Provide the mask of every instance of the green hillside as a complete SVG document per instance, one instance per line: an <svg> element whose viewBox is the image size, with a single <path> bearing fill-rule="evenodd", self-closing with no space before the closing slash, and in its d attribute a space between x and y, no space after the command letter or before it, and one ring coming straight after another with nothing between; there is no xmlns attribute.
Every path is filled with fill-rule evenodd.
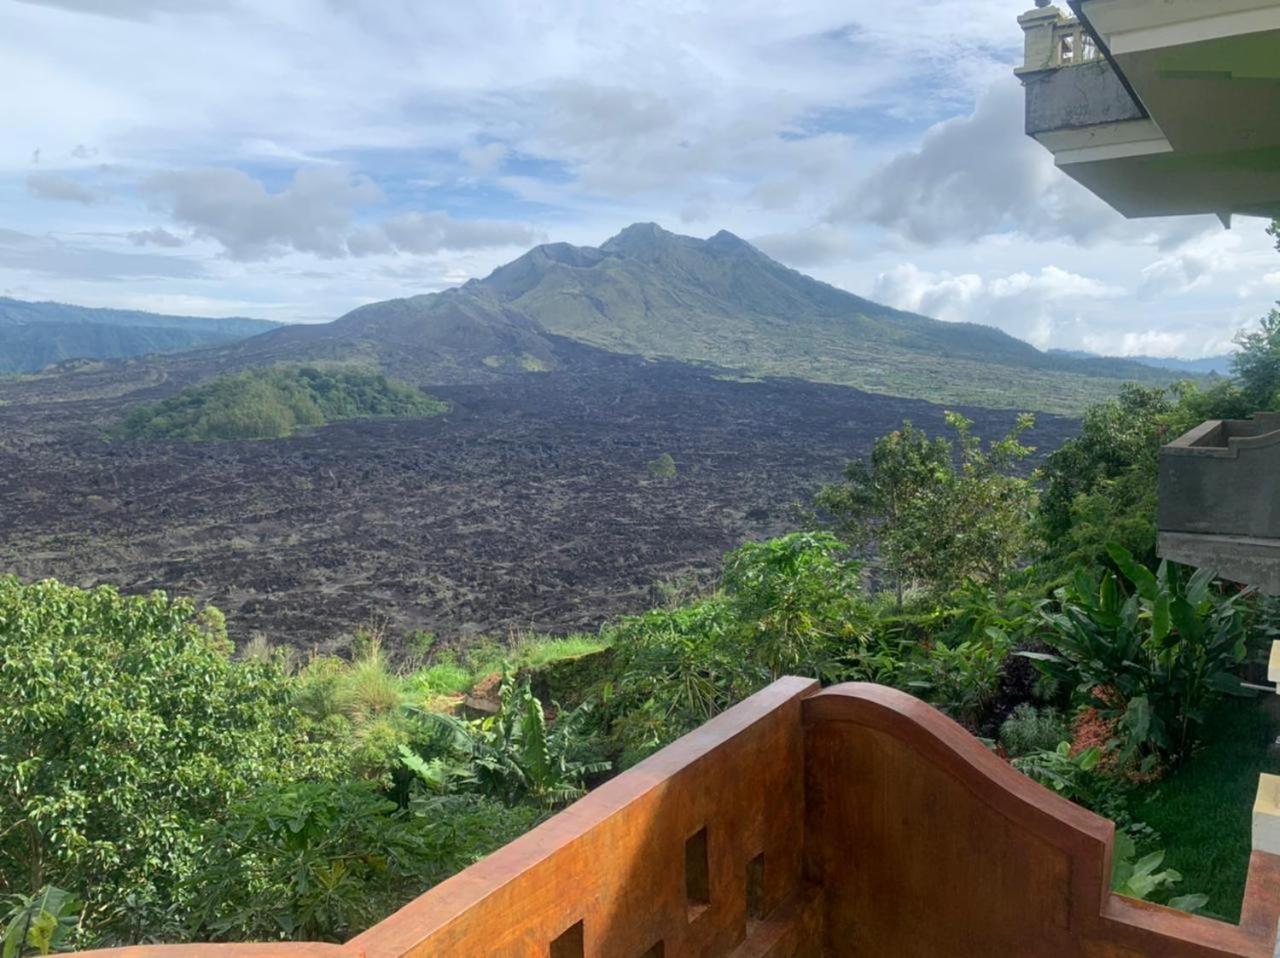
<svg viewBox="0 0 1280 958"><path fill-rule="evenodd" d="M0 373L31 372L68 359L114 359L157 353L171 353L209 346L228 344L275 328L280 324L258 319L185 317L126 310L90 308L51 302L30 302L0 297Z"/></svg>
<svg viewBox="0 0 1280 958"><path fill-rule="evenodd" d="M227 375L184 391L168 399L134 409L125 419L119 435L135 439L224 440L282 438L302 429L340 420L391 416L424 417L446 413L448 405L407 385L359 370L324 370L308 367L288 368L278 367Z"/></svg>
<svg viewBox="0 0 1280 958"><path fill-rule="evenodd" d="M464 289L486 293L536 319L547 331L609 350L719 365L753 375L779 375L849 385L877 392L932 400L1070 412L1116 390L1121 381L1168 382L1172 374L1128 361L1047 354L990 326L941 322L871 302L787 268L727 231L704 240L670 233L653 224L635 224L597 249L557 244L541 246Z"/></svg>

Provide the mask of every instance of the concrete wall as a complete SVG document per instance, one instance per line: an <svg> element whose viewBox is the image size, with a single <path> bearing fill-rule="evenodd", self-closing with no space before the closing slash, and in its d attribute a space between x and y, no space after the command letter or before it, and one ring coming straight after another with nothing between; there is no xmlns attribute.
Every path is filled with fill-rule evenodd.
<svg viewBox="0 0 1280 958"><path fill-rule="evenodd" d="M1144 119L1144 112L1134 101L1113 69L1104 59L1092 62L1022 76L1026 89L1026 132L1031 135L1111 123Z"/></svg>

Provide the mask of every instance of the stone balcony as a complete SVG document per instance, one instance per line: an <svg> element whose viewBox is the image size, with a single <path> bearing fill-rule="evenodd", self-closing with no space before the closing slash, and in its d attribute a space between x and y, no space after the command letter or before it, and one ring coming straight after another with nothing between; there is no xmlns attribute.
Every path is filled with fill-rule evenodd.
<svg viewBox="0 0 1280 958"><path fill-rule="evenodd" d="M1269 594L1280 594L1280 413L1263 413L1250 420L1214 420L1202 424L1161 449L1159 476L1159 554L1166 559L1216 570L1224 578L1254 586Z"/></svg>
<svg viewBox="0 0 1280 958"><path fill-rule="evenodd" d="M1273 958L1280 903L1280 780L1263 781L1254 813L1255 845L1239 927L1116 896L1109 888L1114 826L1020 775L954 722L903 692L858 683L821 690L811 680L781 680L605 785L528 834L433 889L346 944L191 945L136 947L97 953L104 958L489 958L815 958Z"/></svg>
<svg viewBox="0 0 1280 958"><path fill-rule="evenodd" d="M1026 130L1054 155L1057 166L1126 216L1133 217L1215 213L1229 224L1232 215L1280 216L1280 0L1071 0L1071 15L1046 3L1018 18L1025 35L1024 64L1015 71L1026 86Z"/></svg>

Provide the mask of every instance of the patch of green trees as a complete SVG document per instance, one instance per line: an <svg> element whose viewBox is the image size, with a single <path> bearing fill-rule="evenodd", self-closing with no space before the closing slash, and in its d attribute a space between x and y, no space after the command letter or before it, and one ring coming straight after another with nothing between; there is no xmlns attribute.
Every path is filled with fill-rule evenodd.
<svg viewBox="0 0 1280 958"><path fill-rule="evenodd" d="M168 399L136 408L125 417L117 434L130 439L170 439L191 441L265 439L286 437L302 429L340 420L379 417L429 417L447 412L447 404L404 383L388 379L381 374L338 367L280 366L254 369L221 377L187 389Z"/></svg>

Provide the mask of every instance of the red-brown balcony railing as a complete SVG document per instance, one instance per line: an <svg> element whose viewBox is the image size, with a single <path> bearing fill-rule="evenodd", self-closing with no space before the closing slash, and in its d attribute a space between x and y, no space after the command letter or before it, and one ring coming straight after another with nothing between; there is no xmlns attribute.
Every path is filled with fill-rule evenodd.
<svg viewBox="0 0 1280 958"><path fill-rule="evenodd" d="M852 684L821 691L810 680L781 680L605 785L528 834L433 889L344 945L190 945L129 948L97 953L122 958L482 958L628 958L856 956L883 958L1273 958L1280 907L1280 857L1255 851L1239 927L1122 898L1108 890L1114 826L1019 775L950 719L908 695L882 687Z"/></svg>

